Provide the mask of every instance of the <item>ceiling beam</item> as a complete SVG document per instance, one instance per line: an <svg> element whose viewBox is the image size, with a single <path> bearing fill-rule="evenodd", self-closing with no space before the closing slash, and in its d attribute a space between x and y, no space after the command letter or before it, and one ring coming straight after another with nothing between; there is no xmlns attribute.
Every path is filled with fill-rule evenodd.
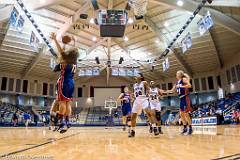
<svg viewBox="0 0 240 160"><path fill-rule="evenodd" d="M240 35L240 22L239 22L232 18L219 11L216 10L208 7L203 7L199 13L199 15L203 15L202 16L208 11L210 11L211 14L214 21L215 22L233 32L238 35ZM159 5L162 5L163 3L177 8L180 9L186 10L192 12L196 9L199 3L191 0L186 0L184 1L184 5L181 7L178 6L176 2L178 1L176 0L153 0L156 2L154 3L159 3Z"/></svg>
<svg viewBox="0 0 240 160"><path fill-rule="evenodd" d="M156 78L156 75L153 75L151 71L150 70L151 69L149 69L144 65L140 62L134 59L130 54L130 53L129 49L125 47L121 44L119 43L121 42L119 42L115 39L112 41L117 44L122 50L126 52L130 59L131 59L139 65L145 69L149 70L149 75L151 75L148 77L155 78ZM158 74L159 78L161 79L165 79L165 76L164 76L159 73Z"/></svg>
<svg viewBox="0 0 240 160"><path fill-rule="evenodd" d="M164 38L162 36L164 35L160 29L158 27L149 17L145 16L145 22L150 28L155 34L156 32L157 37L161 39L163 42L168 44L169 43L171 42L169 40L165 35ZM182 58L182 57L178 55L178 52L177 54L174 50L173 53L173 54L177 60L180 64L180 66L181 64L187 73L188 71L188 74L192 75L193 73L191 69L188 65Z"/></svg>
<svg viewBox="0 0 240 160"><path fill-rule="evenodd" d="M14 0L0 0L0 4L3 4L10 5L18 3Z"/></svg>
<svg viewBox="0 0 240 160"><path fill-rule="evenodd" d="M22 78L24 78L28 76L28 75L37 64L40 60L43 55L46 51L46 46L42 48L41 48L40 52L35 56L27 67L23 74L22 73Z"/></svg>
<svg viewBox="0 0 240 160"><path fill-rule="evenodd" d="M0 11L1 15L0 13L0 22L1 22L9 18L13 9L13 5L8 5L8 6L1 8Z"/></svg>
<svg viewBox="0 0 240 160"><path fill-rule="evenodd" d="M214 47L215 51L216 50L215 54L216 53L218 64L220 68L221 69L222 69L224 64L223 65L223 61L221 57L220 52L216 44L217 44L216 41L216 40L213 33L212 34L211 28L209 31L211 40L212 40Z"/></svg>
<svg viewBox="0 0 240 160"><path fill-rule="evenodd" d="M95 49L99 46L102 45L103 42L107 41L108 38L104 38L102 39L96 43L87 50L87 56L89 54Z"/></svg>
<svg viewBox="0 0 240 160"><path fill-rule="evenodd" d="M66 23L61 26L58 32L58 37L61 37L61 35L64 35L69 29L72 25L72 24L76 23L79 18L79 16L80 14L86 12L89 8L90 10L90 5L88 1L84 4L84 5L77 10L74 15L70 17Z"/></svg>
<svg viewBox="0 0 240 160"><path fill-rule="evenodd" d="M35 11L49 7L53 5L55 5L60 4L64 2L64 0L46 0L46 2L44 3L39 3L39 1L35 0L36 1L28 0L25 2L25 4L29 10L30 9L31 11ZM67 0L70 1L72 0Z"/></svg>
<svg viewBox="0 0 240 160"><path fill-rule="evenodd" d="M193 75L193 73L189 66L183 59L178 52L174 49L173 50L173 54L178 62L179 63L181 64L184 69L189 75L191 78Z"/></svg>

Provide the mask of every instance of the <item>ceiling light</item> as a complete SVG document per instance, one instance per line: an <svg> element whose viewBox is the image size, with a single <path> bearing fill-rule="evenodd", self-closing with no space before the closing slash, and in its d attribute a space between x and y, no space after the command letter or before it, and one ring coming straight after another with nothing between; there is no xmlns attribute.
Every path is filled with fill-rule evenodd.
<svg viewBox="0 0 240 160"><path fill-rule="evenodd" d="M178 0L177 3L177 5L181 7L182 5L183 7L184 2L182 0Z"/></svg>
<svg viewBox="0 0 240 160"><path fill-rule="evenodd" d="M169 25L168 21L167 23L166 21L164 24L165 27L168 27Z"/></svg>
<svg viewBox="0 0 240 160"><path fill-rule="evenodd" d="M150 52L148 52L149 57L151 55L153 54Z"/></svg>
<svg viewBox="0 0 240 160"><path fill-rule="evenodd" d="M97 39L98 38L94 37L93 36L92 41L96 41Z"/></svg>
<svg viewBox="0 0 240 160"><path fill-rule="evenodd" d="M94 24L95 23L94 18L91 18L89 22L92 24Z"/></svg>
<svg viewBox="0 0 240 160"><path fill-rule="evenodd" d="M158 39L154 42L158 44L161 42L158 40Z"/></svg>
<svg viewBox="0 0 240 160"><path fill-rule="evenodd" d="M129 40L127 36L125 36L124 39L124 41L128 41Z"/></svg>
<svg viewBox="0 0 240 160"><path fill-rule="evenodd" d="M128 24L132 24L133 23L133 19L131 18L128 19Z"/></svg>

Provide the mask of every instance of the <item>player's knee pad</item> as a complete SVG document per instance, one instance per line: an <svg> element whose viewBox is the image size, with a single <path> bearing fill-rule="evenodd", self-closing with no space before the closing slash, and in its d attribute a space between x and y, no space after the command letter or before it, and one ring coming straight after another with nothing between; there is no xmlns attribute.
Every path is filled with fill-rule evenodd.
<svg viewBox="0 0 240 160"><path fill-rule="evenodd" d="M159 111L157 111L155 112L156 118L157 121L161 121L161 112Z"/></svg>

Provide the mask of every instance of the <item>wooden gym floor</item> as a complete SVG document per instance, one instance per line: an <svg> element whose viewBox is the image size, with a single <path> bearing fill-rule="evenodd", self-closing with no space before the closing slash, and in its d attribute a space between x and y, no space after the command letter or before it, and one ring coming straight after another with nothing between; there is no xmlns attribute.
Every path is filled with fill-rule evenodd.
<svg viewBox="0 0 240 160"><path fill-rule="evenodd" d="M164 134L156 137L148 133L148 127L138 127L136 131L136 138L127 138L127 132L123 132L120 128L105 129L104 127L86 127L72 128L65 134L50 131L46 128L0 128L0 159L47 160L125 160L170 160L174 159L185 160L232 159L240 159L240 125L223 126L201 127L194 128L195 132L192 136L183 136L179 134L181 127L163 127Z"/></svg>

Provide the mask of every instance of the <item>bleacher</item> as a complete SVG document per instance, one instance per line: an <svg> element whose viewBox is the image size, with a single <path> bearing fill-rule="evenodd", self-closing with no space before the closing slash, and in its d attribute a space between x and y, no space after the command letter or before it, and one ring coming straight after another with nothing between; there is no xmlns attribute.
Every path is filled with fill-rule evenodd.
<svg viewBox="0 0 240 160"><path fill-rule="evenodd" d="M214 115L219 115L224 117L224 121L231 121L232 117L232 113L234 109L240 109L240 92L238 92L236 93L227 95L226 98L219 100L214 101L196 106L195 105L195 110L192 114L194 118L211 116Z"/></svg>
<svg viewBox="0 0 240 160"><path fill-rule="evenodd" d="M12 124L12 118L14 113L17 112L18 112L19 117L17 118L19 119L18 122L19 124L23 124L24 123L23 120L22 116L24 112L20 109L22 107L16 107L15 105L8 103L1 103L0 106L0 125L9 126Z"/></svg>
<svg viewBox="0 0 240 160"><path fill-rule="evenodd" d="M122 121L122 114L120 105L117 109L112 109L112 114L113 115L109 116L109 110L104 108L103 106L96 106L98 107L73 108L73 115L70 121L73 125L78 126L106 126L110 119L114 122L112 125L117 126L121 125ZM227 119L231 118L233 109L239 107L240 110L240 92L238 92L227 96L225 99L213 101L195 106L194 105L195 110L192 114L193 117L200 117L209 116L210 113L215 115L219 110ZM0 106L0 116L1 114L0 125L8 126L12 125L12 117L15 112L18 111L19 118L18 122L18 126L23 126L24 122L22 116L25 111L30 112L32 119L31 121L33 125L33 114L35 114L36 110L33 113L34 107L24 106L20 106L16 107L15 105L7 103L1 103ZM169 107L162 107L162 123L166 124L165 122L172 124L177 124L178 118L179 116L178 111L178 107L173 107L167 106ZM147 120L146 116L143 111L138 117L137 120L138 125L145 125ZM42 123L41 118L42 115L40 111L38 115L40 117L39 121L40 127ZM43 114L47 116L48 112Z"/></svg>

